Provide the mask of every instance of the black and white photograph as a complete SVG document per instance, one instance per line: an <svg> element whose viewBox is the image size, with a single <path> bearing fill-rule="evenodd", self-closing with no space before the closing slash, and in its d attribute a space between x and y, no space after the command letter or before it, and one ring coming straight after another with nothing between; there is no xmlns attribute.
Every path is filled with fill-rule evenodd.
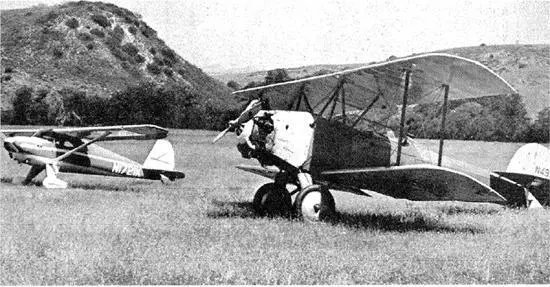
<svg viewBox="0 0 550 287"><path fill-rule="evenodd" d="M0 0L0 139L0 285L455 285L550 284L550 0L278 0L85 0Z"/></svg>

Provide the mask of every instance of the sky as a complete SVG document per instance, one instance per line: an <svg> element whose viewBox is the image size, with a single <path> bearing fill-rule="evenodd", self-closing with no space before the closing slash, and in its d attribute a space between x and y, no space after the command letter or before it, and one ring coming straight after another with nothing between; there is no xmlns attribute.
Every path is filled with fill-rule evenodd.
<svg viewBox="0 0 550 287"><path fill-rule="evenodd" d="M433 0L300 0L185 0L181 1L111 0L103 0L136 12L154 29L158 32L158 36L185 59L208 72L222 72L228 70L253 70L296 67L317 64L337 64L364 63L383 60L393 55L398 57L418 53L458 47L504 44L550 44L550 0L476 0L437 1ZM66 2L59 0L0 0L0 9L10 9L28 7L39 4L51 5Z"/></svg>

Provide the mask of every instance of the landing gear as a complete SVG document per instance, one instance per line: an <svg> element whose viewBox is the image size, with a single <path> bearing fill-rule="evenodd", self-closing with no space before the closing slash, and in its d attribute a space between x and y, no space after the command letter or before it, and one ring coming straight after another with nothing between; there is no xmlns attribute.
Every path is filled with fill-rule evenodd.
<svg viewBox="0 0 550 287"><path fill-rule="evenodd" d="M264 216L286 216L290 215L292 210L291 197L287 191L284 185L279 184L275 183L268 183L259 188L254 197L253 204L254 209L259 215Z"/></svg>
<svg viewBox="0 0 550 287"><path fill-rule="evenodd" d="M286 216L293 215L298 218L311 222L316 222L327 218L334 214L335 210L335 200L326 187L319 185L311 185L299 190L293 205L292 204L291 195L286 189L285 185L280 183L268 183L259 188L254 197L253 204L255 210L259 215L266 216Z"/></svg>
<svg viewBox="0 0 550 287"><path fill-rule="evenodd" d="M335 202L333 197L330 193L327 188L319 185L310 185L299 192L294 203L294 207L297 217L302 218L307 221L314 222L320 221L329 217L335 212Z"/></svg>

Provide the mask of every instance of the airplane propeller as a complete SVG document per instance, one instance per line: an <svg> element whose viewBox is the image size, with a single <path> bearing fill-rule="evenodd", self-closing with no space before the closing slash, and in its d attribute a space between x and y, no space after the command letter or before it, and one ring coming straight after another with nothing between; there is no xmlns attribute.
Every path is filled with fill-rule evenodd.
<svg viewBox="0 0 550 287"><path fill-rule="evenodd" d="M224 130L218 134L212 143L215 143L221 139L227 132L232 131L236 128L250 120L254 116L261 110L261 101L257 99L251 101L244 111L235 119L231 121L229 121L229 127Z"/></svg>

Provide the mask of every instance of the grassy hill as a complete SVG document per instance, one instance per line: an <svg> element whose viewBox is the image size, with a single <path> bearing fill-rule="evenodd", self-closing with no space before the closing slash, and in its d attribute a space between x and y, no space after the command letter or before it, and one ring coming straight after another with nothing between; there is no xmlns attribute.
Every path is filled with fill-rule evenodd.
<svg viewBox="0 0 550 287"><path fill-rule="evenodd" d="M541 110L545 107L550 106L549 93L550 95L550 60L550 45L500 45L490 46L483 45L475 47L466 47L443 50L435 52L447 53L456 55L479 61L500 75L519 91L519 93L522 97L529 116L532 118ZM299 78L317 73L321 71L337 71L362 66L370 63L358 63L354 64L332 65L320 65L306 66L286 69L291 78ZM242 87L253 81L258 82L263 81L268 71L254 71L256 72L238 73L229 73L214 75L213 76L225 83L232 80L236 82Z"/></svg>
<svg viewBox="0 0 550 287"><path fill-rule="evenodd" d="M156 31L143 22L140 16L130 11L111 4L81 1L52 6L37 6L25 9L3 10L1 14L1 59L0 64L1 82L2 111L12 109L15 92L24 85L36 90L46 90L51 96L62 90L83 92L88 96L107 97L128 87L146 82L159 86L174 85L187 88L199 96L198 104L202 105L227 106L229 90L224 84L210 77L169 48L157 35Z"/></svg>

